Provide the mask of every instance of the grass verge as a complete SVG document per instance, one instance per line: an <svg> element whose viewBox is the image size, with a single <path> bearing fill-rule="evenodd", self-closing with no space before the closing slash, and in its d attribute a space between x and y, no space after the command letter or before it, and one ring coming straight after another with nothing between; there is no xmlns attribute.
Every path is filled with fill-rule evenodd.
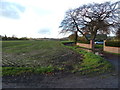
<svg viewBox="0 0 120 90"><path fill-rule="evenodd" d="M107 72L111 72L113 68L112 64L104 59L104 58L101 57L92 53L93 52L88 52L80 49L80 48L77 47L79 46L66 46L66 47L71 49L83 55L83 59L84 58L82 63L77 65L74 65L74 70L71 72L79 72L83 75L97 73L95 74L99 74Z"/></svg>

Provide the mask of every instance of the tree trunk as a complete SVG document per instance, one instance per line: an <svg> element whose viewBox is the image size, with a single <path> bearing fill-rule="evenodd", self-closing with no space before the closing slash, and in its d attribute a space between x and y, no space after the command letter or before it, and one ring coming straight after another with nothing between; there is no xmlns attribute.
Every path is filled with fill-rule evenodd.
<svg viewBox="0 0 120 90"><path fill-rule="evenodd" d="M95 42L94 44L95 40L95 35L92 35L92 38L90 43L92 48L92 52L95 53Z"/></svg>
<svg viewBox="0 0 120 90"><path fill-rule="evenodd" d="M95 46L94 42L95 40L93 38L91 41L90 39L91 49L92 47L92 52L95 53Z"/></svg>
<svg viewBox="0 0 120 90"><path fill-rule="evenodd" d="M92 42L91 40L92 46L92 52L95 53L95 42L94 44L97 33L97 29L98 30L95 25L93 28L93 31L91 35L91 38Z"/></svg>
<svg viewBox="0 0 120 90"><path fill-rule="evenodd" d="M75 44L76 44L78 40L78 35L76 30L75 32Z"/></svg>

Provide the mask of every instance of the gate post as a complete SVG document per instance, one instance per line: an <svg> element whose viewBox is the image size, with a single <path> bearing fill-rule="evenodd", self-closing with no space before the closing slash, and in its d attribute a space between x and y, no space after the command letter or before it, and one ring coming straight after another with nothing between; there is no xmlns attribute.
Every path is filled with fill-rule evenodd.
<svg viewBox="0 0 120 90"><path fill-rule="evenodd" d="M94 40L90 40L90 47L92 50L94 54L95 50Z"/></svg>
<svg viewBox="0 0 120 90"><path fill-rule="evenodd" d="M106 40L104 40L103 49L104 52L105 50L105 48L106 44L105 46Z"/></svg>

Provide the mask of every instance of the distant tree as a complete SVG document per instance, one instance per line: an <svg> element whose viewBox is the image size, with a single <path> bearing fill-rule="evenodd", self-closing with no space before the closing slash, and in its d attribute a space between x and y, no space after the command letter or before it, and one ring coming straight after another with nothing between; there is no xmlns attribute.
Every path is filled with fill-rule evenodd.
<svg viewBox="0 0 120 90"><path fill-rule="evenodd" d="M2 37L2 40L8 40L8 37L6 35Z"/></svg>
<svg viewBox="0 0 120 90"><path fill-rule="evenodd" d="M18 38L14 35L13 34L11 38L10 36L10 40L18 40Z"/></svg>
<svg viewBox="0 0 120 90"><path fill-rule="evenodd" d="M61 26L60 27L62 28L61 32L63 33L67 32L76 31L80 32L88 41L89 39L85 36L88 34L92 35L91 36L91 38L89 38L93 41L92 44L92 48L94 52L94 42L94 41L96 37L97 34L108 34L113 31L117 29L113 29L115 26L119 24L117 20L118 20L119 17L118 16L119 12L118 14L118 5L120 2L110 3L111 2L106 2L104 3L99 4L93 3L95 4L84 5L78 8L72 10L68 10L66 13L66 15L64 19L61 23Z"/></svg>
<svg viewBox="0 0 120 90"><path fill-rule="evenodd" d="M26 37L21 37L20 40L28 40L28 38Z"/></svg>
<svg viewBox="0 0 120 90"><path fill-rule="evenodd" d="M72 35L68 35L70 36L68 37L70 41L74 41L75 37L75 34L70 34Z"/></svg>
<svg viewBox="0 0 120 90"><path fill-rule="evenodd" d="M0 41L1 41L3 36L1 34L0 37Z"/></svg>

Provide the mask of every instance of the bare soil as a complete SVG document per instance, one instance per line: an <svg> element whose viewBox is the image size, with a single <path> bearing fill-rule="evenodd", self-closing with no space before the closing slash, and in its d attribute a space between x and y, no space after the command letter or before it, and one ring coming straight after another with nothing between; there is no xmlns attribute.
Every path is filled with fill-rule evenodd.
<svg viewBox="0 0 120 90"><path fill-rule="evenodd" d="M118 79L120 79L120 77L118 75L118 71L116 70L115 72L103 74L96 76L82 76L78 73L70 73L63 71L54 73L40 74L27 74L16 76L4 76L2 79L2 87L5 88L118 88L119 84ZM104 57L108 60L114 65L116 66L114 67L118 67L115 65L119 65L115 63L118 63L118 59L114 57L116 57L116 55L112 55L112 57L111 58L111 54L105 54L104 52ZM74 56L75 58L76 56L77 55L73 54L72 57ZM71 59L70 57L69 59ZM112 61L113 60L115 61Z"/></svg>

